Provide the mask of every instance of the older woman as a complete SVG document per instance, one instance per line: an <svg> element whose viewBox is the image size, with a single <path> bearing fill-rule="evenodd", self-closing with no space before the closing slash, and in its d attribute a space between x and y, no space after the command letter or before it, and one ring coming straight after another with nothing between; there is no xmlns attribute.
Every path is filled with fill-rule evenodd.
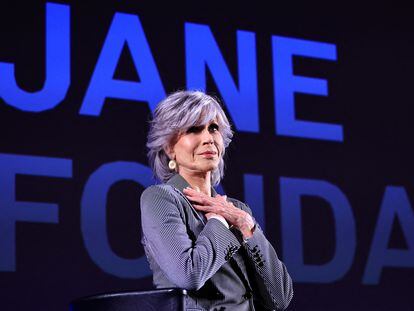
<svg viewBox="0 0 414 311"><path fill-rule="evenodd" d="M149 161L155 175L163 184L152 186L144 191L141 198L141 214L143 234L142 241L153 275L154 284L157 288L178 287L188 290L187 306L188 310L247 310L286 309L293 295L292 282L284 264L280 261L274 249L265 237L258 224L254 220L250 208L240 201L217 194L212 186L217 185L223 176L225 148L230 144L232 132L227 118L218 102L210 96L198 91L180 91L170 95L157 106L148 136Z"/></svg>

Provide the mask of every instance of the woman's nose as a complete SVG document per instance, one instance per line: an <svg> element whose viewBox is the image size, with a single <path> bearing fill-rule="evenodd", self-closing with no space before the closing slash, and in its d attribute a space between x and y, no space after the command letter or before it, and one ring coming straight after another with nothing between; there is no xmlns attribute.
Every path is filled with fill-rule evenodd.
<svg viewBox="0 0 414 311"><path fill-rule="evenodd" d="M210 133L208 129L204 129L202 132L202 140L203 144L210 144L214 143L213 135Z"/></svg>

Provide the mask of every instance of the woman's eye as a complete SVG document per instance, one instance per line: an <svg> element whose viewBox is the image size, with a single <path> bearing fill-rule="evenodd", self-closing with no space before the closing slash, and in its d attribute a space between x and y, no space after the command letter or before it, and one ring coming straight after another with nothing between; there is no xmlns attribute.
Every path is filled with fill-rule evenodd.
<svg viewBox="0 0 414 311"><path fill-rule="evenodd" d="M189 128L188 128L186 132L187 134L191 133L195 133L194 134L202 132L205 128L205 126L193 126ZM211 132L215 132L219 130L219 126L217 124L213 123L208 126L208 131Z"/></svg>
<svg viewBox="0 0 414 311"><path fill-rule="evenodd" d="M201 131L202 129L201 127L197 126L193 126L189 128L188 127L187 133L197 133Z"/></svg>
<svg viewBox="0 0 414 311"><path fill-rule="evenodd" d="M219 130L219 126L216 124L214 123L210 125L209 128L210 132L214 132Z"/></svg>

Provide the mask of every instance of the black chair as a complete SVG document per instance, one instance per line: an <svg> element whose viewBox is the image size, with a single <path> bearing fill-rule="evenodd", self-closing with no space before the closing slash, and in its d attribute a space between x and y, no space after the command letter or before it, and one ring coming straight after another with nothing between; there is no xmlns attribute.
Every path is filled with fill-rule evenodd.
<svg viewBox="0 0 414 311"><path fill-rule="evenodd" d="M142 311L152 310L161 311L167 311L185 310L185 297L187 293L186 290L180 289L159 289L161 290L139 291L123 292L102 294L80 298L74 301L70 305L70 311Z"/></svg>

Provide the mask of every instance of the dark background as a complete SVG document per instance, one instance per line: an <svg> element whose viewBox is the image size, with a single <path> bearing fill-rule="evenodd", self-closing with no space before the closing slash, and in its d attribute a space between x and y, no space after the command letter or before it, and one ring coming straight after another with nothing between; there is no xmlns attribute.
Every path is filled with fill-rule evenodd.
<svg viewBox="0 0 414 311"><path fill-rule="evenodd" d="M289 310L414 310L412 287L414 276L413 268L384 268L378 285L363 285L362 280L385 188L390 185L405 187L412 203L413 196L412 99L414 60L414 23L405 9L378 5L352 8L332 7L313 3L289 5L277 1L270 6L236 3L231 7L211 3L187 5L150 4L144 1L81 2L77 1L60 1L71 8L71 84L65 100L52 110L37 113L25 112L12 107L0 99L0 153L64 158L73 160L73 177L68 179L18 175L16 182L16 200L59 203L59 224L19 222L16 226L16 271L0 272L0 310L65 310L70 300L82 296L108 291L149 289L152 285L151 277L140 279L123 279L105 273L91 260L84 246L80 225L80 202L86 180L102 164L117 161L131 161L147 165L145 142L151 114L147 103L108 98L99 117L80 115L79 110L114 13L121 12L139 16L166 92L186 88L185 67L184 22L209 25L231 72L237 82L236 30L247 30L256 34L260 133L236 132L228 153L226 176L222 183L228 196L244 199L243 174L263 175L267 235L282 259L279 180L280 176L326 180L340 188L350 202L356 220L357 246L354 262L350 270L342 279L330 284L294 283L295 295ZM300 57L294 58L295 74L328 79L329 97L296 94L297 117L301 119L342 124L344 132L344 142L335 142L275 135L271 35L284 36L336 44L338 60L333 62ZM15 63L18 85L29 92L41 89L44 81L45 1L31 1L17 4L2 2L0 12L0 61ZM108 234L113 251L123 258L134 258L144 255L140 243L139 197L143 187L125 180L114 185L109 193L107 202ZM305 263L322 265L332 257L335 241L332 215L323 200L309 198L304 200L303 233L305 244ZM115 77L126 80L139 80L128 50L124 48ZM389 246L396 248L408 248L403 232L396 220ZM221 96L212 79L208 77L208 92ZM410 228L411 240L414 235L414 228Z"/></svg>

